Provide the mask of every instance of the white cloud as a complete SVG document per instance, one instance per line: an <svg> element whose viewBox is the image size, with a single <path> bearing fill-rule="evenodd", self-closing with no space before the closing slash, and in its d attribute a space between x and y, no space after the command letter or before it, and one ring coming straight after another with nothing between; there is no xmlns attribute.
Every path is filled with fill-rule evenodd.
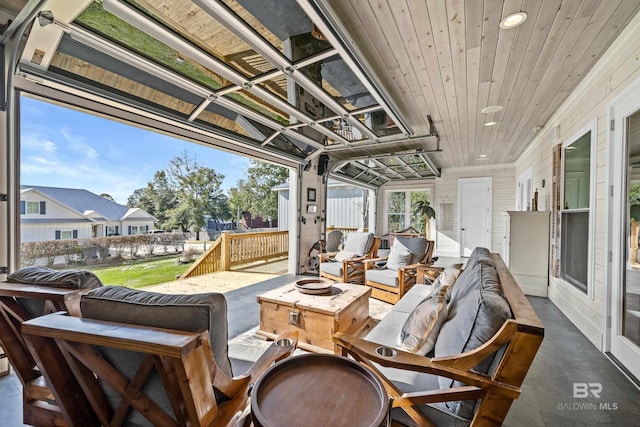
<svg viewBox="0 0 640 427"><path fill-rule="evenodd" d="M53 142L44 136L37 133L29 133L21 135L21 145L22 149L31 150L39 152L44 152L53 153L57 151L57 145Z"/></svg>
<svg viewBox="0 0 640 427"><path fill-rule="evenodd" d="M83 156L89 159L98 159L98 151L87 144L83 136L76 136L72 135L68 129L61 129L60 131L64 137L69 143L69 148Z"/></svg>

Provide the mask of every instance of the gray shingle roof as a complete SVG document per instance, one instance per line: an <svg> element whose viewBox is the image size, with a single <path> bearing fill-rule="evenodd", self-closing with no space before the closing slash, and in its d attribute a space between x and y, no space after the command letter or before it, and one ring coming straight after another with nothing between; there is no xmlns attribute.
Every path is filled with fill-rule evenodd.
<svg viewBox="0 0 640 427"><path fill-rule="evenodd" d="M100 196L83 189L77 189L37 186L21 185L21 193L28 191L33 190L73 210L77 211L81 215L88 211L92 210L103 217L107 220L114 221L122 220L125 215L130 211L130 208L108 200Z"/></svg>

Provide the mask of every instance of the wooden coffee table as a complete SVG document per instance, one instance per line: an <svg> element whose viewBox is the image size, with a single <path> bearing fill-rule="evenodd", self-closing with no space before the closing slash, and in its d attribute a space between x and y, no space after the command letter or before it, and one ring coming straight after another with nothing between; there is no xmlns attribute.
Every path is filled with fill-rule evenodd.
<svg viewBox="0 0 640 427"><path fill-rule="evenodd" d="M311 295L302 293L297 290L294 282L262 294L257 297L260 308L260 326L256 334L272 339L284 330L293 330L298 332L298 347L309 351L323 353L333 353L338 349L334 344L332 338L336 332L343 332L348 334L357 335L368 326L371 320L369 313L369 298L372 290L367 286L342 283L334 283L331 293L320 295Z"/></svg>

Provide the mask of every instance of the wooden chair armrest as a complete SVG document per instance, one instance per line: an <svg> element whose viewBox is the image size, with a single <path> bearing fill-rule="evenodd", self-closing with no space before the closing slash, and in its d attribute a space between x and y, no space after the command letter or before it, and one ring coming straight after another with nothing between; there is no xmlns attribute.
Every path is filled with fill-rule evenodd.
<svg viewBox="0 0 640 427"><path fill-rule="evenodd" d="M386 346L342 333L336 333L333 338L334 342L355 358L371 367L372 362L388 367L424 373L451 378L467 385L490 390L495 393L514 399L520 395L520 388L504 383L493 380L485 375L474 373L469 371L493 351L497 350L502 344L497 345L491 345L492 340L475 350L448 358L429 358L393 348L394 356L381 356L376 349ZM464 359L466 363L455 363ZM484 351L477 351L484 348Z"/></svg>
<svg viewBox="0 0 640 427"><path fill-rule="evenodd" d="M66 340L89 344L102 345L130 351L141 351L158 355L179 358L185 353L200 345L202 338L208 332L188 332L128 324L73 317L60 312L31 319L21 325L23 334L40 336L49 338Z"/></svg>
<svg viewBox="0 0 640 427"><path fill-rule="evenodd" d="M16 297L32 299L62 301L79 296L90 291L91 289L84 288L80 289L48 286L33 284L26 284L6 282L0 282L0 296Z"/></svg>
<svg viewBox="0 0 640 427"><path fill-rule="evenodd" d="M336 252L328 252L324 253L320 253L318 256L319 258L319 262L325 262L330 259L334 257L338 253Z"/></svg>

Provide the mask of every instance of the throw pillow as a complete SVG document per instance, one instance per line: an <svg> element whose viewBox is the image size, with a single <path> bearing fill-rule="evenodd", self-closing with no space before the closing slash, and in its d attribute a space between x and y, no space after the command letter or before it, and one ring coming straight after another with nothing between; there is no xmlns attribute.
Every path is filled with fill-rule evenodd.
<svg viewBox="0 0 640 427"><path fill-rule="evenodd" d="M386 268L392 270L398 270L398 268L403 267L409 265L412 255L412 253L406 248L402 246L398 245L394 245L391 249L388 260L387 261Z"/></svg>
<svg viewBox="0 0 640 427"><path fill-rule="evenodd" d="M350 260L359 257L358 253L345 251L339 251L335 256L335 260L339 262Z"/></svg>
<svg viewBox="0 0 640 427"><path fill-rule="evenodd" d="M426 298L414 309L405 322L398 338L397 344L400 349L418 354L423 356L433 349L442 324L446 321L448 314L447 305L445 301L445 295L446 289L443 288L439 294L430 296Z"/></svg>
<svg viewBox="0 0 640 427"><path fill-rule="evenodd" d="M447 303L450 301L451 293L451 288L457 279L460 273L460 268L456 265L457 266L448 267L443 270L438 276L432 285L432 290L431 294L436 295L440 293L443 288L445 291L445 300Z"/></svg>

